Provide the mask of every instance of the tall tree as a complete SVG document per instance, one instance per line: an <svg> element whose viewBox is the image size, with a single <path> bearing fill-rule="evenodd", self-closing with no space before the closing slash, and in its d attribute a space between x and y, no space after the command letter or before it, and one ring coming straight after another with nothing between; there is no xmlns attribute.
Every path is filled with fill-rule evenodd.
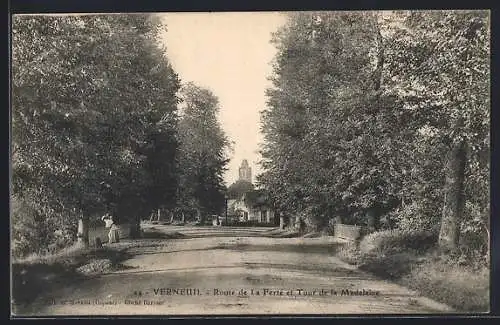
<svg viewBox="0 0 500 325"><path fill-rule="evenodd" d="M420 130L425 129L427 137L432 138L434 142L442 143L446 149L444 153L446 160L441 167L444 172L443 200L439 244L444 251L456 250L459 240L460 225L463 220L464 207L468 198L464 196L464 189L467 182L466 176L469 166L480 164L484 172L489 169L484 157L489 148L489 17L486 11L448 11L446 12L415 12L398 14L397 23L388 28L391 34L387 43L391 54L387 64L389 77L386 85L388 90L403 100L406 110L411 110Z"/></svg>
<svg viewBox="0 0 500 325"><path fill-rule="evenodd" d="M488 213L487 176L489 169L487 155L489 148L489 34L487 13L474 11L448 12L337 13L300 13L291 15L286 26L275 35L274 42L278 50L274 65L273 88L268 91L268 108L263 112L262 125L265 141L262 154L265 172L259 181L271 191L279 209L286 214L304 214L317 227L335 215L341 215L347 223L368 223L376 228L379 217L397 216L398 226L408 229L425 228L431 230L440 229L440 244L445 250L456 248L460 226L470 234L477 230L484 231ZM464 208L469 214L462 219Z"/></svg>
<svg viewBox="0 0 500 325"><path fill-rule="evenodd" d="M179 176L179 183L178 204L180 208L196 211L198 217L204 218L207 214L216 213L221 213L224 206L224 200L225 186L223 180L223 175L228 161L226 155L229 143L217 118L219 107L218 99L209 90L198 87L192 83L188 83L183 87L181 92L184 105L179 125L179 140L180 144L178 156Z"/></svg>
<svg viewBox="0 0 500 325"><path fill-rule="evenodd" d="M78 217L88 218L110 210L119 218L124 219L140 215L141 202L145 199L141 194L151 181L145 167L146 156L140 149L146 145L148 133L162 117L175 114L178 80L154 39L161 26L151 15L132 15L36 16L15 16L13 20L12 59L12 74L13 195L34 207L39 219L46 223L57 218L59 224L74 224Z"/></svg>
<svg viewBox="0 0 500 325"><path fill-rule="evenodd" d="M278 49L273 76L274 87L268 91L268 107L263 116L263 130L266 142L263 153L266 172L261 180L280 202L281 207L287 214L296 212L310 216L311 226L321 227L337 213L354 222L353 216L358 212L362 214L380 209L394 201L395 189L383 176L389 172L377 151L388 137L382 135L393 126L387 121L389 111L395 104L388 98L380 98L381 69L383 59L381 39L375 15L368 13L301 13L291 15L288 25L275 36L274 41Z"/></svg>

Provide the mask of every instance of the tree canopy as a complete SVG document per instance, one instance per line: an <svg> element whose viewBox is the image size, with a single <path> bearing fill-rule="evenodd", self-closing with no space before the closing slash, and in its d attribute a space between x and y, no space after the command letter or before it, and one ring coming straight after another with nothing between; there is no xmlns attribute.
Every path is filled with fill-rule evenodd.
<svg viewBox="0 0 500 325"><path fill-rule="evenodd" d="M224 150L227 141L217 121L218 99L208 91L189 84L179 94L181 83L157 38L165 26L154 15L144 14L121 15L14 16L12 35L12 108L13 220L14 250L21 255L59 240L55 233L62 233L64 244L75 239L77 220L93 221L109 211L118 222L131 222L138 226L140 218L147 216L154 209L171 209L183 204L186 193L193 194L197 207L211 212L220 209L223 195L222 174L225 165ZM186 105L181 118L179 110L181 98Z"/></svg>
<svg viewBox="0 0 500 325"><path fill-rule="evenodd" d="M185 209L197 211L198 215L204 216L208 214L222 213L225 203L224 199L226 190L223 179L223 175L228 161L226 156L229 143L217 118L219 107L218 99L210 90L199 87L191 83L187 83L182 89L181 94L183 101L183 105L179 127L179 139L180 143L178 156L179 176L178 207Z"/></svg>
<svg viewBox="0 0 500 325"><path fill-rule="evenodd" d="M489 214L488 192L489 112L489 18L484 11L464 11L420 12L303 12L290 14L287 24L275 34L273 41L277 49L272 77L273 85L267 92L268 104L262 115L262 128L264 139L262 150L264 173L258 181L270 191L280 212L285 215L303 215L311 228L324 227L333 217L341 217L345 223L411 229L441 230L442 245L457 246L458 233L470 239L471 228L480 231L482 250L488 241L483 226Z"/></svg>

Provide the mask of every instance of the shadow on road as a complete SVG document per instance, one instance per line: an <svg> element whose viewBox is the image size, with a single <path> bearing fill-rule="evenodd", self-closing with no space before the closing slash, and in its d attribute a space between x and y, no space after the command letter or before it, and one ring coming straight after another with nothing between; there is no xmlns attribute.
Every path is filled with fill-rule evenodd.
<svg viewBox="0 0 500 325"><path fill-rule="evenodd" d="M270 237L257 232L253 233L240 233L236 234L232 233L212 232L206 232L204 233L190 234L189 237L191 238L195 238L216 237Z"/></svg>
<svg viewBox="0 0 500 325"><path fill-rule="evenodd" d="M253 228L231 227L218 227L196 226L182 226L160 225L156 225L152 226L148 225L144 227L143 238L156 239L172 239L193 238L216 237L255 237L278 238L289 238L298 237L299 233L283 231L276 228Z"/></svg>
<svg viewBox="0 0 500 325"><path fill-rule="evenodd" d="M214 269L228 269L240 267L244 266L232 265L218 265L216 266L205 266L195 267L173 268L165 268L149 270L134 270L128 271L114 272L103 274L101 274L101 277L112 276L116 276L136 274L154 274L164 272L187 272L207 270Z"/></svg>
<svg viewBox="0 0 500 325"><path fill-rule="evenodd" d="M300 272L317 273L323 275L330 276L343 277L347 277L351 280L356 279L355 275L366 280L366 276L358 271L341 267L336 267L329 265L322 266L318 265L302 264L290 264L268 263L244 263L245 267L249 269L276 269L296 272Z"/></svg>
<svg viewBox="0 0 500 325"><path fill-rule="evenodd" d="M192 252L219 250L231 250L243 252L243 251L252 252L273 252L305 253L322 254L331 256L336 253L339 247L343 245L339 243L303 244L288 244L266 245L245 244L239 243L223 243L213 246L209 246L201 248L170 250L146 251L141 251L135 254L130 251L129 252L131 256L138 255L153 255L158 254L163 255L168 254ZM155 245L151 245L147 247L155 247Z"/></svg>
<svg viewBox="0 0 500 325"><path fill-rule="evenodd" d="M283 244L265 245L236 243L224 244L224 243L214 247L214 249L225 249L241 251L275 251L282 252L303 253L307 253L324 254L331 255L337 252L337 250L343 245L340 243L328 243L288 244Z"/></svg>
<svg viewBox="0 0 500 325"><path fill-rule="evenodd" d="M142 251L139 253L133 255L151 255L160 254L162 255L176 253L192 252L201 251L208 251L216 249L218 249L217 247L213 246L211 247L207 247L196 249L175 250L167 251Z"/></svg>
<svg viewBox="0 0 500 325"><path fill-rule="evenodd" d="M249 270L258 269L287 270L285 271L298 272L316 273L322 275L348 278L350 281L360 279L366 280L366 275L359 272L359 271L328 265L320 266L322 265L296 264L274 263L253 263L245 262L245 263L229 265L206 266L190 267L180 267L161 268L150 270L130 270L101 274L101 276L117 276L139 274L153 274L167 272L191 272L204 271L212 269L216 270L240 268ZM264 277L260 276L259 278L249 278L248 276L244 279L250 282L266 282ZM246 273L239 273L241 277Z"/></svg>
<svg viewBox="0 0 500 325"><path fill-rule="evenodd" d="M193 237L177 232L165 232L154 230L147 230L149 231L144 231L142 235L142 239L184 239L191 238Z"/></svg>

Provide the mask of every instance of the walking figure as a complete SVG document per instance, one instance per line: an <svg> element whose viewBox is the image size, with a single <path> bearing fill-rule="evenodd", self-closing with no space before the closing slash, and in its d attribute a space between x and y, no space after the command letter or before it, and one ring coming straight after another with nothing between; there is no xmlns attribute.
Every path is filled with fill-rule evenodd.
<svg viewBox="0 0 500 325"><path fill-rule="evenodd" d="M108 234L108 243L115 243L119 242L119 228L117 224L114 221L113 217L108 213L107 213L101 218L105 223L105 227L110 229L109 233Z"/></svg>

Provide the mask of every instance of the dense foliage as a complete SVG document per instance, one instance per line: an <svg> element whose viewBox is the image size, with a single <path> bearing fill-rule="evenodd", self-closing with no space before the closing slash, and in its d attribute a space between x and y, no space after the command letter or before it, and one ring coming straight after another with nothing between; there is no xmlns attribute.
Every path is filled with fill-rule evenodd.
<svg viewBox="0 0 500 325"><path fill-rule="evenodd" d="M217 118L219 107L218 99L208 90L189 83L183 87L181 94L184 106L179 124L179 139L180 143L178 160L179 174L178 208L182 211L201 219L210 214L222 214L225 204L225 188L223 176L228 160L226 156L229 143Z"/></svg>
<svg viewBox="0 0 500 325"><path fill-rule="evenodd" d="M265 136L262 153L265 172L258 181L271 192L282 215L303 216L310 228L323 228L335 217L340 217L344 223L367 225L373 228L419 229L440 232L440 245L456 249L459 235L465 248L485 252L488 240L489 193L488 189L489 111L489 18L486 12L474 11L420 12L372 13L367 12L347 13L294 13L289 16L288 22L275 36L273 41L278 51L274 62L273 87L268 90L268 106L262 116L262 129Z"/></svg>
<svg viewBox="0 0 500 325"><path fill-rule="evenodd" d="M191 171L178 171L192 166L179 163L186 149L185 118L179 123L178 111L180 82L165 55L165 50L157 41L163 26L153 14L121 15L14 16L12 34L12 234L14 254L21 255L46 249L50 246L63 246L75 240L77 221L81 219L88 223L94 223L103 213L111 213L118 222L136 223L154 209L171 208L177 204L179 174L188 175ZM212 160L204 168L198 183L198 192L204 186L211 189L220 184L220 163L214 165ZM206 130L212 128L214 115L192 116L193 123L208 123ZM208 97L213 102L215 97Z"/></svg>

